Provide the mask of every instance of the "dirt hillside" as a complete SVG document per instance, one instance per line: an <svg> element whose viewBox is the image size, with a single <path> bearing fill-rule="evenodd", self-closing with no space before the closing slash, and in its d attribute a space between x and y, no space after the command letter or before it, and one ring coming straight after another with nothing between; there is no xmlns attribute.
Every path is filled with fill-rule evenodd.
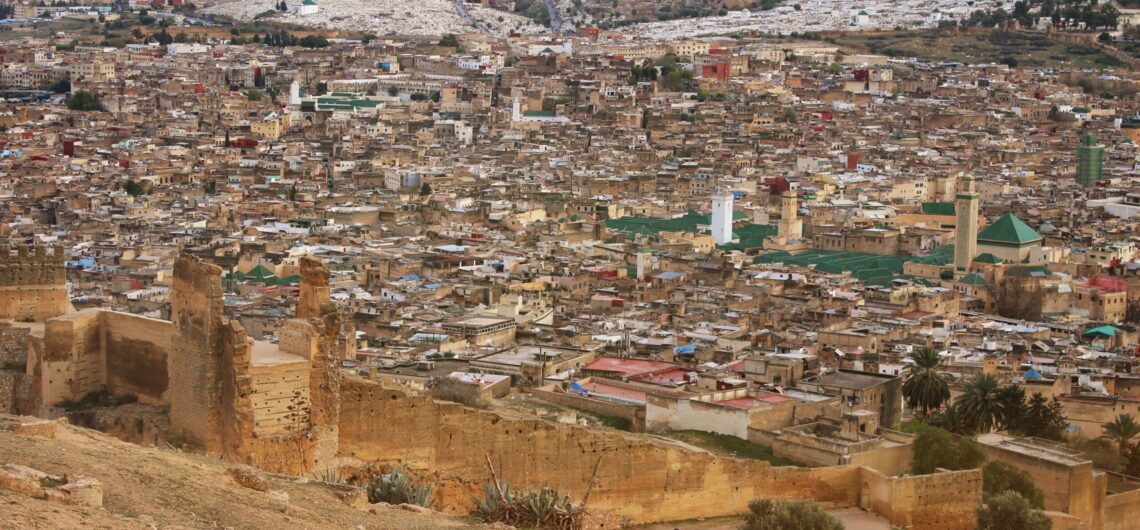
<svg viewBox="0 0 1140 530"><path fill-rule="evenodd" d="M16 434L0 428L0 465L15 464L30 467L53 475L76 474L95 478L104 484L103 508L90 508L57 504L0 489L0 528L40 529L149 529L308 529L325 528L348 529L401 529L490 528L443 515L414 513L394 507L374 509L377 514L353 508L341 501L328 487L291 478L269 476L269 492L261 492L239 486L225 473L230 465L190 453L132 445L92 430L59 424L54 439ZM15 418L0 416L0 425Z"/></svg>

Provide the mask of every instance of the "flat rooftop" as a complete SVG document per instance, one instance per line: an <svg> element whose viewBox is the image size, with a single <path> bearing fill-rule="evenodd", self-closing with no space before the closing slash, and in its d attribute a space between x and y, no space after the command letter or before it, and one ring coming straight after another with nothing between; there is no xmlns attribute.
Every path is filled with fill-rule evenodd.
<svg viewBox="0 0 1140 530"><path fill-rule="evenodd" d="M865 390L882 384L892 379L888 377L845 371L827 373L804 383L858 390Z"/></svg>
<svg viewBox="0 0 1140 530"><path fill-rule="evenodd" d="M1065 448L1048 444L1030 439L1012 437L995 433L977 435L976 439L979 444L997 448L1051 462L1060 465L1072 467L1091 464L1090 460L1081 457L1079 453Z"/></svg>
<svg viewBox="0 0 1140 530"><path fill-rule="evenodd" d="M251 364L255 366L263 366L294 363L309 363L308 359L292 354L281 351L279 345L262 341L254 341L251 353Z"/></svg>

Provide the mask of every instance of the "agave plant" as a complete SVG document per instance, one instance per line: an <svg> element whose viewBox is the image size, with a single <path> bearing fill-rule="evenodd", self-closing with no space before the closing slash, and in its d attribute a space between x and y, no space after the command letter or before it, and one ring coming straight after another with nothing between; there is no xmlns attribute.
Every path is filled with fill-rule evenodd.
<svg viewBox="0 0 1140 530"><path fill-rule="evenodd" d="M340 485L341 484L347 484L347 480L340 470L328 468L321 473L314 473L313 477L315 481L330 484Z"/></svg>
<svg viewBox="0 0 1140 530"><path fill-rule="evenodd" d="M395 466L391 471L385 474L372 477L367 486L369 502L374 503L384 502L391 504L411 504L427 508L434 508L434 483L418 480L410 474L406 472L402 466Z"/></svg>
<svg viewBox="0 0 1140 530"><path fill-rule="evenodd" d="M583 507L576 505L570 497L548 486L544 486L536 490L532 488L524 493L512 490L507 482L500 482L497 487L493 481L484 482L484 499L475 499L475 514L486 522L499 522L514 526L533 527L555 530L575 530L581 528L584 512Z"/></svg>

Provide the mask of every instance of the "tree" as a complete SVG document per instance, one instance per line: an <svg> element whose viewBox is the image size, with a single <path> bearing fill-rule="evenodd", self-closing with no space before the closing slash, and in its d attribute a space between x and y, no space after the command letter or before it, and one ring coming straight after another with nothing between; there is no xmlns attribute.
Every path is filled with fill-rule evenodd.
<svg viewBox="0 0 1140 530"><path fill-rule="evenodd" d="M61 79L51 84L49 88L53 93L60 94L67 93L71 91L71 82L67 79Z"/></svg>
<svg viewBox="0 0 1140 530"><path fill-rule="evenodd" d="M247 97L249 101L260 101L264 94L260 90L252 89L247 92Z"/></svg>
<svg viewBox="0 0 1140 530"><path fill-rule="evenodd" d="M395 86L390 86L387 91L389 95L389 96L393 97L397 96L399 92L397 87Z"/></svg>
<svg viewBox="0 0 1140 530"><path fill-rule="evenodd" d="M145 189L144 185L138 181L130 180L125 183L123 188L125 192L132 196L132 197L136 197L144 193Z"/></svg>
<svg viewBox="0 0 1140 530"><path fill-rule="evenodd" d="M914 441L912 449L913 453L912 472L916 475L930 474L939 468L953 470L973 469L981 465L985 459L985 455L972 439L963 437L957 437L942 429L931 427L918 434Z"/></svg>
<svg viewBox="0 0 1140 530"><path fill-rule="evenodd" d="M977 374L966 383L963 394L956 399L955 403L968 424L972 426L978 432L990 432L997 426L1001 418L1001 404L998 397L999 382L996 376L985 374Z"/></svg>
<svg viewBox="0 0 1140 530"><path fill-rule="evenodd" d="M956 405L952 404L948 404L944 409L930 416L928 420L931 425L941 428L955 434L964 435L970 434L974 431L972 427L963 416Z"/></svg>
<svg viewBox="0 0 1140 530"><path fill-rule="evenodd" d="M944 402L948 402L950 398L949 386L947 380L938 372L941 364L937 352L929 348L921 348L912 355L915 364L903 386L902 391L908 407L914 410L920 410L923 417L927 416L929 411L939 409Z"/></svg>
<svg viewBox="0 0 1140 530"><path fill-rule="evenodd" d="M420 196L430 196L433 192L432 188L428 182L424 182L420 189Z"/></svg>
<svg viewBox="0 0 1140 530"><path fill-rule="evenodd" d="M70 96L67 100L67 105L70 110L81 111L102 111L103 107L99 100L98 96L90 92L84 91L77 91Z"/></svg>
<svg viewBox="0 0 1140 530"><path fill-rule="evenodd" d="M453 34L446 34L441 38L439 42L439 46L457 48L460 46L457 36Z"/></svg>
<svg viewBox="0 0 1140 530"><path fill-rule="evenodd" d="M1048 530L1052 528L1051 520L1040 511L1034 510L1030 502L1015 491L1006 491L995 496L987 501L986 505L977 510L977 530L1007 530L1011 529L1026 530Z"/></svg>
<svg viewBox="0 0 1140 530"><path fill-rule="evenodd" d="M295 183L291 185L288 195L291 202L295 202L297 197L297 187L296 183Z"/></svg>
<svg viewBox="0 0 1140 530"><path fill-rule="evenodd" d="M789 107L784 110L783 116L785 122L790 123L795 123L797 118L797 111L793 108Z"/></svg>
<svg viewBox="0 0 1140 530"><path fill-rule="evenodd" d="M1028 473L1003 462L988 462L983 468L983 478L984 498L989 499L1007 491L1013 491L1019 494L1035 508L1040 509L1044 508L1043 492L1035 486L1033 479Z"/></svg>
<svg viewBox="0 0 1140 530"><path fill-rule="evenodd" d="M839 520L827 512L815 502L799 500L793 501L761 499L750 502L743 530L843 530L843 525Z"/></svg>
<svg viewBox="0 0 1140 530"><path fill-rule="evenodd" d="M1140 426L1130 414L1122 414L1117 416L1112 422L1103 425L1101 438L1108 440L1117 444L1120 455L1125 456L1128 451L1129 445L1132 439L1140 435Z"/></svg>
<svg viewBox="0 0 1140 530"><path fill-rule="evenodd" d="M1025 409L1025 414L1017 430L1019 435L1037 437L1052 440L1060 440L1064 431L1068 427L1068 422L1065 418L1063 408L1058 401L1048 402L1041 393L1034 393Z"/></svg>
<svg viewBox="0 0 1140 530"><path fill-rule="evenodd" d="M1021 387L1014 385L1005 385L998 390L997 394L997 398L999 405L999 417L996 428L1020 432L1025 420L1026 409L1025 406L1025 392Z"/></svg>

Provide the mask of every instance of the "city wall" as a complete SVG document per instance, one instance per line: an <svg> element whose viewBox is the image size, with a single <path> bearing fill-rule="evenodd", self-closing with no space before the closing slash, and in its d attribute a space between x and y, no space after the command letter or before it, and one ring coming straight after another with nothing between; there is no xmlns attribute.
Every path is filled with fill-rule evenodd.
<svg viewBox="0 0 1140 530"><path fill-rule="evenodd" d="M173 331L169 322L123 313L90 309L51 319L45 323L44 354L42 365L33 361L33 372L38 369L41 403L51 408L64 400L76 400L88 393L104 388L117 395L134 394L144 403L163 403L167 389L168 353L171 347Z"/></svg>
<svg viewBox="0 0 1140 530"><path fill-rule="evenodd" d="M979 504L982 493L982 472L978 469L938 473L930 475L898 477L892 478L870 468L855 468L861 470L861 508L872 511L885 517L892 525L921 530L972 530L976 527L975 509Z"/></svg>
<svg viewBox="0 0 1140 530"><path fill-rule="evenodd" d="M988 460L1002 461L1026 472L1032 477L1034 482L1044 493L1044 509L1067 513L1080 519L1094 528L1103 528L1107 485L1107 476L1103 473L1095 470L1091 461L1079 463L1063 463L986 444L980 444L981 448L986 454Z"/></svg>
<svg viewBox="0 0 1140 530"><path fill-rule="evenodd" d="M482 482L491 478L484 459L490 457L499 476L516 486L560 486L577 499L584 494L596 463L601 462L589 505L640 523L735 515L746 512L748 502L757 497L808 498L833 507L861 506L864 470L854 466L815 468L774 467L763 461L722 458L615 431L589 429L522 417L512 418L442 402L359 379L346 379L341 386L340 453L371 463L403 463L414 469L434 474L440 480L441 508L450 513L469 513L471 496L481 494ZM935 475L920 484L933 491L946 490L945 497L918 488L918 482L898 489L891 485L897 480L878 475L886 491L876 491L877 505L887 503L895 520L934 521L934 516L949 521L973 521L973 511L981 496L980 472ZM925 528L969 528L955 523ZM974 476L975 482L963 481L962 476ZM929 506L913 504L920 501L933 503Z"/></svg>
<svg viewBox="0 0 1140 530"><path fill-rule="evenodd" d="M41 322L69 311L71 306L67 291L62 247L54 247L50 254L44 245L32 247L18 246L16 255L12 255L9 247L0 245L0 319L8 319L19 322Z"/></svg>
<svg viewBox="0 0 1140 530"><path fill-rule="evenodd" d="M1104 530L1127 530L1135 527L1140 518L1140 489L1107 496L1104 501Z"/></svg>
<svg viewBox="0 0 1140 530"><path fill-rule="evenodd" d="M530 393L544 401L571 408L585 411L602 416L617 417L629 421L633 431L640 432L645 430L645 406L619 403L540 388L533 388Z"/></svg>

